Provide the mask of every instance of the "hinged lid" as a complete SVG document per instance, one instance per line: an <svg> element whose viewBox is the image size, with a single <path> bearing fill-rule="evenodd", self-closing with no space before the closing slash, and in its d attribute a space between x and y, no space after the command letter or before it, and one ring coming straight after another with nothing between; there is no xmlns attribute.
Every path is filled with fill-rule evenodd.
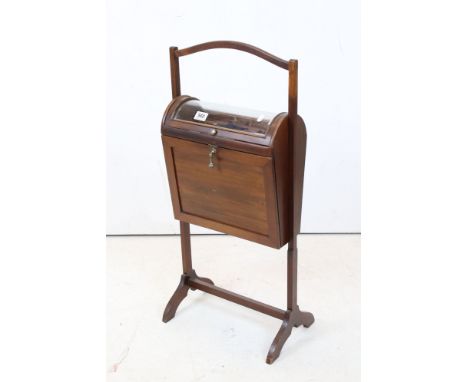
<svg viewBox="0 0 468 382"><path fill-rule="evenodd" d="M255 136L265 137L276 114L264 112L205 102L195 99L191 99L184 102L176 109L174 119L182 121L189 121L200 122L218 129L229 130L238 133L242 133Z"/></svg>
<svg viewBox="0 0 468 382"><path fill-rule="evenodd" d="M266 155L271 152L272 141L280 125L287 122L287 113L278 114L205 102L193 97L185 96L179 96L174 99L168 107L164 116L162 124L162 133L165 135L214 144L225 147ZM241 141L245 145L240 145Z"/></svg>

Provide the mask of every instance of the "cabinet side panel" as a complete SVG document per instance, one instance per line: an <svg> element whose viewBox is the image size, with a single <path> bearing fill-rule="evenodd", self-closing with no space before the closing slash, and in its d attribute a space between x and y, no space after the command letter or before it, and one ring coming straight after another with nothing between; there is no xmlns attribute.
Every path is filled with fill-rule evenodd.
<svg viewBox="0 0 468 382"><path fill-rule="evenodd" d="M295 182L294 208L295 212L294 232L300 233L301 218L302 212L303 187L304 177L307 135L304 120L299 116L297 116L297 121L294 145L295 165L296 165L295 172L296 177L293 181Z"/></svg>
<svg viewBox="0 0 468 382"><path fill-rule="evenodd" d="M273 147L273 152L276 182L278 206L278 216L281 246L285 244L289 241L290 234L288 210L289 204L289 186L288 161L289 157L288 152L288 119L285 117L274 138Z"/></svg>
<svg viewBox="0 0 468 382"><path fill-rule="evenodd" d="M174 164L173 152L170 139L164 136L162 136L163 147L168 178L174 215L175 219L180 219L180 214L181 210L179 194L176 174Z"/></svg>

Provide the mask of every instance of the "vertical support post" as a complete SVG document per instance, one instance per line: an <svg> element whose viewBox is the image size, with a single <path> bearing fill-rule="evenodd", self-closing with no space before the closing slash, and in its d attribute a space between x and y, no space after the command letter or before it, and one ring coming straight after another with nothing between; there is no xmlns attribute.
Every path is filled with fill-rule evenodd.
<svg viewBox="0 0 468 382"><path fill-rule="evenodd" d="M172 95L172 97L175 98L181 94L180 84L180 80L179 59L177 54L178 48L176 47L171 47L169 48L170 58L171 81Z"/></svg>
<svg viewBox="0 0 468 382"><path fill-rule="evenodd" d="M188 274L192 273L193 269L192 263L191 252L190 228L190 224L186 222L180 221L181 249L182 253L183 273ZM178 48L176 47L169 47L170 59L171 81L172 97L175 98L181 95L180 81L179 58L177 54Z"/></svg>
<svg viewBox="0 0 468 382"><path fill-rule="evenodd" d="M298 80L298 60L289 60L288 66L289 70L288 103L288 127L289 169L289 180L290 186L289 190L290 194L289 200L290 204L289 207L290 238L299 233L300 216L298 194L298 170L299 166L298 159L296 155L297 126Z"/></svg>
<svg viewBox="0 0 468 382"><path fill-rule="evenodd" d="M289 74L288 83L288 115L291 123L291 118L293 118L293 122L295 122L295 118L297 115L298 81L298 61L294 59L288 61L288 70Z"/></svg>
<svg viewBox="0 0 468 382"><path fill-rule="evenodd" d="M191 251L190 228L190 224L186 222L180 221L181 248L182 252L183 272L185 274L189 274L193 271L191 255Z"/></svg>
<svg viewBox="0 0 468 382"><path fill-rule="evenodd" d="M289 208L289 219L290 239L288 244L287 259L287 309L291 311L297 308L297 236L299 229L299 218L298 204L296 192L297 183L297 161L295 157L295 141L297 117L298 81L298 60L289 60L288 65L288 137L289 159L288 163L289 169L289 182L290 186L289 191L289 199L290 203Z"/></svg>
<svg viewBox="0 0 468 382"><path fill-rule="evenodd" d="M287 310L291 311L296 309L298 305L297 304L297 243L296 234L288 244L287 257Z"/></svg>

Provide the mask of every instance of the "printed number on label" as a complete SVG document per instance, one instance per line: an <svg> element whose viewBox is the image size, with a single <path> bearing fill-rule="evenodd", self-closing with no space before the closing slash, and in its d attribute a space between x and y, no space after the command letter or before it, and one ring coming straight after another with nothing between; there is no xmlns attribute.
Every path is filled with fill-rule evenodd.
<svg viewBox="0 0 468 382"><path fill-rule="evenodd" d="M194 116L193 118L196 120L201 121L206 121L207 117L208 117L208 113L200 111L197 111Z"/></svg>

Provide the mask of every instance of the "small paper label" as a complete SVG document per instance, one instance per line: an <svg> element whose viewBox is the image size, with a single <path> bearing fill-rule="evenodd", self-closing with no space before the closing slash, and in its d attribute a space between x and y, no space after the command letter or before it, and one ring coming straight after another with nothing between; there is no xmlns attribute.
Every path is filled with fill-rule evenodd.
<svg viewBox="0 0 468 382"><path fill-rule="evenodd" d="M194 116L193 118L196 120L201 121L206 121L207 117L208 117L208 113L200 111L197 111Z"/></svg>

